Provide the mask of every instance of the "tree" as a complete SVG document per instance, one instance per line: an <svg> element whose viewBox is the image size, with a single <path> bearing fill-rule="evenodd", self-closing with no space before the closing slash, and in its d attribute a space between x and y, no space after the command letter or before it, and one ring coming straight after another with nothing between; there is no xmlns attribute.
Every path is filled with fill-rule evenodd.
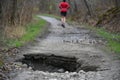
<svg viewBox="0 0 120 80"><path fill-rule="evenodd" d="M115 3L116 7L120 8L120 0L115 0Z"/></svg>

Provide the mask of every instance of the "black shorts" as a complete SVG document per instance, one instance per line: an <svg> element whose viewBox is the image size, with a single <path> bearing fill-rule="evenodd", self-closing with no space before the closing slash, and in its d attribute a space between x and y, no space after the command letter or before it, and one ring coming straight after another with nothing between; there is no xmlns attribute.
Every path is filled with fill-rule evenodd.
<svg viewBox="0 0 120 80"><path fill-rule="evenodd" d="M68 12L61 12L61 16L62 16L66 17L67 13Z"/></svg>

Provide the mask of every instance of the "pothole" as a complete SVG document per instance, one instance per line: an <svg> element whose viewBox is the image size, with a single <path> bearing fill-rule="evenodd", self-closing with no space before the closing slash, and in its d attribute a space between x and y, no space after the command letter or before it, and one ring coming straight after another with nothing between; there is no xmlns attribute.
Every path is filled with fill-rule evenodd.
<svg viewBox="0 0 120 80"><path fill-rule="evenodd" d="M27 66L32 68L32 69L36 71L37 70L47 72L54 72L63 73L67 71L70 72L77 72L81 70L86 71L84 72L93 71L97 71L97 68L99 67L93 66L84 66L86 67L80 66L83 64L78 62L77 63L77 58L73 57L67 57L52 55L38 54L27 54L23 56L25 57L20 61L24 64L27 64Z"/></svg>

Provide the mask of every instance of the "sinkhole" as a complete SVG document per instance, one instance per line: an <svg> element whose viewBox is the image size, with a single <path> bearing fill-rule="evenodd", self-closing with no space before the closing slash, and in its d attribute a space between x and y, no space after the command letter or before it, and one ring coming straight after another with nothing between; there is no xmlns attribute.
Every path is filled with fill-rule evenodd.
<svg viewBox="0 0 120 80"><path fill-rule="evenodd" d="M37 70L47 72L54 72L63 73L67 71L70 72L79 72L81 70L86 71L84 72L93 71L97 71L97 68L99 67L93 66L89 66L81 67L82 63L77 62L77 58L73 57L68 57L58 56L51 54L52 55L38 54L27 54L23 56L25 57L20 61L24 64L27 64L28 67L33 67L31 68L35 71Z"/></svg>

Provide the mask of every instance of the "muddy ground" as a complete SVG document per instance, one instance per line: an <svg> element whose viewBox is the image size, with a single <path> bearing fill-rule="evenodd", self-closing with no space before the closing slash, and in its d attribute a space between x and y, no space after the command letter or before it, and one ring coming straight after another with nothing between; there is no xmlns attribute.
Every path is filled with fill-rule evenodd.
<svg viewBox="0 0 120 80"><path fill-rule="evenodd" d="M81 25L70 24L66 24L66 27L64 28L60 25L61 23L60 21L50 17L41 16L38 16L46 20L46 21L50 23L48 27L48 35L45 37L38 37L34 42L29 44L26 46L21 48L15 55L16 56L12 58L11 63L12 61L11 68L11 72L8 79L13 80L120 80L120 61L117 55L112 54L112 52L105 51L104 46L105 45L107 41L97 35L92 31L85 28L85 26Z"/></svg>

